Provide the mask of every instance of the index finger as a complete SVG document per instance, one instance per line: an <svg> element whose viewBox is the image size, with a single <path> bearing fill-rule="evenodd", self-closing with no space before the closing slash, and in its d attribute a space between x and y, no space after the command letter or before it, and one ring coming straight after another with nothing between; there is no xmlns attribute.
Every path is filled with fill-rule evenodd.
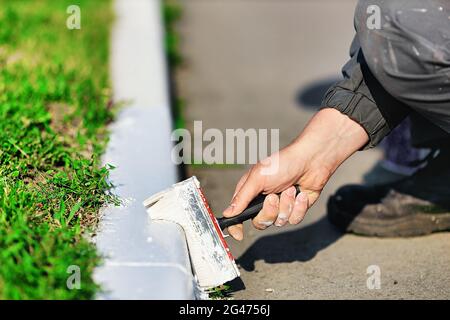
<svg viewBox="0 0 450 320"><path fill-rule="evenodd" d="M232 201L229 207L224 211L223 215L226 217L232 217L237 215L241 213L256 196L263 190L261 184L257 178L254 173L250 173L245 182L235 196Z"/></svg>
<svg viewBox="0 0 450 320"><path fill-rule="evenodd" d="M242 187L245 183L249 175L251 170L249 170L241 177L236 186L234 192L232 199L233 200Z"/></svg>

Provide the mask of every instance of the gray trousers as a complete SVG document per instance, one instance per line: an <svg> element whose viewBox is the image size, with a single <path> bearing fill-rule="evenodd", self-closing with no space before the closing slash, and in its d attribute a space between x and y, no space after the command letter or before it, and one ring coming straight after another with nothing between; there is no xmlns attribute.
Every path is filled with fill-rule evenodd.
<svg viewBox="0 0 450 320"><path fill-rule="evenodd" d="M450 0L360 0L355 13L355 23L356 35L350 50L351 60L342 68L344 79L333 86L325 95L323 106L335 108L361 124L368 133L370 141L366 148L374 147L396 126L406 117L410 117L412 121L412 138L415 146L430 147L446 144L450 145ZM378 12L380 13L378 20L374 20ZM374 22L380 22L377 27Z"/></svg>

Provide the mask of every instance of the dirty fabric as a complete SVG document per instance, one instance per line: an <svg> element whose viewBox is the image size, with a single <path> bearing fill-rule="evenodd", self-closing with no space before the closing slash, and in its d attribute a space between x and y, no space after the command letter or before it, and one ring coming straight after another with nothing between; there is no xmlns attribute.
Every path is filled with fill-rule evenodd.
<svg viewBox="0 0 450 320"><path fill-rule="evenodd" d="M420 140L422 145L431 140L449 139L450 125L450 0L360 0L355 13L355 28L357 33L350 50L351 59L343 68L344 79L333 86L327 93L323 102L323 106L336 108L362 125L369 135L370 141L366 148L375 146L395 127L406 117L411 115L413 136ZM380 10L380 29L369 29L367 21L375 13L367 8L375 4Z"/></svg>

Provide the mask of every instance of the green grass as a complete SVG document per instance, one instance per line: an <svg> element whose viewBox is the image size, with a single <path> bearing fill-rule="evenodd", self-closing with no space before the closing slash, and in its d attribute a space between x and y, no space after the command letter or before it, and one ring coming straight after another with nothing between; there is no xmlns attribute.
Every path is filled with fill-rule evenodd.
<svg viewBox="0 0 450 320"><path fill-rule="evenodd" d="M231 291L232 289L230 285L226 284L219 286L212 289L211 290L209 293L209 298L212 300L229 300L231 297Z"/></svg>
<svg viewBox="0 0 450 320"><path fill-rule="evenodd" d="M164 0L162 9L163 18L165 26L165 46L167 59L169 64L170 72L172 73L172 77L175 78L175 73L178 67L179 68L183 61L180 49L180 39L176 27L177 24L182 15L182 8L179 0ZM175 98L173 102L173 125L174 129L186 128L183 114L183 110L185 103L183 99L179 97L177 92L175 92Z"/></svg>
<svg viewBox="0 0 450 320"><path fill-rule="evenodd" d="M104 204L115 200L108 192L110 186L107 180L109 168L101 167L98 161L107 141L106 124L113 119L113 112L108 74L108 39L112 13L110 0L0 0L0 259L0 299L91 299L98 289L92 278L92 271L100 260L93 245L86 240L85 234L94 229L98 219L98 211ZM75 3L81 7L81 30L67 30L66 25L66 7ZM72 265L80 266L81 274L81 290L68 290L66 283L69 276L67 269Z"/></svg>
<svg viewBox="0 0 450 320"><path fill-rule="evenodd" d="M179 41L180 42L178 33L176 30L176 25L180 18L181 18L182 12L181 6L178 0L163 0L163 18L165 25L165 44L166 52L169 63L171 67L176 67L180 65L182 61L179 45Z"/></svg>

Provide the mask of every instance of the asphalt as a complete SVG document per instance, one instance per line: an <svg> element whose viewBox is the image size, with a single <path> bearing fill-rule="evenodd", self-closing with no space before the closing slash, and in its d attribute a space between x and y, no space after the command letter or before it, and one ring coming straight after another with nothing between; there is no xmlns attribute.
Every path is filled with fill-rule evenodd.
<svg viewBox="0 0 450 320"><path fill-rule="evenodd" d="M202 120L204 128L216 128L222 130L229 128L279 128L281 146L288 144L305 125L316 110L325 88L338 78L340 69L347 58L349 46L353 36L353 11L357 1L351 0L278 1L272 0L209 1L194 0L183 2L183 17L179 27L182 38L182 51L185 62L177 77L180 94L186 101L184 116L190 129L194 120ZM348 183L374 182L380 179L380 175L371 171L382 155L379 149L355 153L335 174L325 189L320 200L310 211L304 222L300 226L279 228L274 227L262 232L246 225L244 242L228 240L233 254L238 260L242 275L241 280L232 283L234 299L450 299L450 233L435 234L424 237L404 239L379 239L340 234L327 221L325 215L326 200L338 187ZM245 172L246 167L196 167L189 167L189 173L197 175L217 216L227 206L239 177ZM369 275L366 269L374 265L380 269L381 289L368 289L367 282Z"/></svg>

